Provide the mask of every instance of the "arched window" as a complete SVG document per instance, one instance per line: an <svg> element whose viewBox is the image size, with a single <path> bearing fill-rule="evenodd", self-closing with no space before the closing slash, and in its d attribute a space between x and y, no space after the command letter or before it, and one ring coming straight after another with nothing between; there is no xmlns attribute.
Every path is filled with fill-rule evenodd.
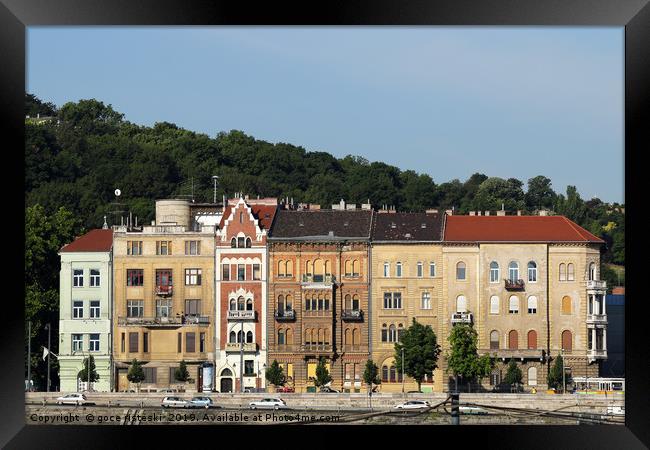
<svg viewBox="0 0 650 450"><path fill-rule="evenodd" d="M250 237L247 237L246 240L245 244L246 248L251 248L251 246L252 242Z"/></svg>
<svg viewBox="0 0 650 450"><path fill-rule="evenodd" d="M570 296L564 296L562 299L562 306L561 308L562 314L568 315L572 314L572 301Z"/></svg>
<svg viewBox="0 0 650 450"><path fill-rule="evenodd" d="M423 263L421 262L417 262L417 277L423 277Z"/></svg>
<svg viewBox="0 0 650 450"><path fill-rule="evenodd" d="M519 310L519 300L517 296L514 295L510 297L509 302L509 313L512 314L518 314Z"/></svg>
<svg viewBox="0 0 650 450"><path fill-rule="evenodd" d="M281 312L285 310L284 296L280 294L278 297L278 301L277 306L278 311L282 311Z"/></svg>
<svg viewBox="0 0 650 450"><path fill-rule="evenodd" d="M460 312L458 313L464 312L462 313L467 312L467 302L465 296L461 295L457 297L456 304L456 312Z"/></svg>
<svg viewBox="0 0 650 450"><path fill-rule="evenodd" d="M286 332L286 342L288 345L292 345L294 344L293 339L293 331L290 327Z"/></svg>
<svg viewBox="0 0 650 450"><path fill-rule="evenodd" d="M311 345L312 341L311 338L311 329L305 329L305 336L304 340L306 345Z"/></svg>
<svg viewBox="0 0 650 450"><path fill-rule="evenodd" d="M323 344L324 340L324 334L323 329L318 329L318 344L321 345Z"/></svg>
<svg viewBox="0 0 650 450"><path fill-rule="evenodd" d="M278 332L278 345L285 345L286 341L285 340L285 330L283 329L279 329Z"/></svg>
<svg viewBox="0 0 650 450"><path fill-rule="evenodd" d="M569 263L567 266L567 281L574 281L575 279L575 274L574 265L573 263Z"/></svg>
<svg viewBox="0 0 650 450"><path fill-rule="evenodd" d="M318 275L322 276L324 273L324 265L323 260L319 259L318 259L314 261L314 275Z"/></svg>
<svg viewBox="0 0 650 450"><path fill-rule="evenodd" d="M293 262L294 261L290 260L286 262L286 276L289 277L293 276Z"/></svg>
<svg viewBox="0 0 650 450"><path fill-rule="evenodd" d="M390 368L390 382L395 382L396 380L396 369L394 365L391 365Z"/></svg>
<svg viewBox="0 0 650 450"><path fill-rule="evenodd" d="M236 343L236 333L233 331L232 330L229 334L229 342L232 343Z"/></svg>
<svg viewBox="0 0 650 450"><path fill-rule="evenodd" d="M531 386L537 386L537 368L534 366L528 368L528 385Z"/></svg>
<svg viewBox="0 0 650 450"><path fill-rule="evenodd" d="M355 310L355 311L360 309L360 301L359 296L358 294L354 294L352 298L352 309Z"/></svg>
<svg viewBox="0 0 650 450"><path fill-rule="evenodd" d="M245 237L238 237L237 240L237 247L240 248L244 248L245 246Z"/></svg>
<svg viewBox="0 0 650 450"><path fill-rule="evenodd" d="M253 333L250 331L249 330L246 334L246 342L248 343L252 343L253 341Z"/></svg>
<svg viewBox="0 0 650 450"><path fill-rule="evenodd" d="M350 294L346 294L344 298L344 309L349 310L353 309L352 308L352 303L351 296Z"/></svg>
<svg viewBox="0 0 650 450"><path fill-rule="evenodd" d="M534 261L530 261L529 263L528 261L528 282L537 282L537 265Z"/></svg>
<svg viewBox="0 0 650 450"><path fill-rule="evenodd" d="M383 325L382 323L381 336L381 341L384 342L388 342L388 330L387 325L385 322Z"/></svg>
<svg viewBox="0 0 650 450"><path fill-rule="evenodd" d="M283 260L279 260L278 263L278 277L285 277L286 275L286 266L284 261Z"/></svg>
<svg viewBox="0 0 650 450"><path fill-rule="evenodd" d="M356 277L360 276L360 261L358 260L354 260L353 263L353 276Z"/></svg>
<svg viewBox="0 0 650 450"><path fill-rule="evenodd" d="M241 343L243 341L244 337L244 335L241 330L237 332L237 343Z"/></svg>
<svg viewBox="0 0 650 450"><path fill-rule="evenodd" d="M499 297L496 295L494 295L490 297L490 313L493 314L499 314L500 305L499 304Z"/></svg>
<svg viewBox="0 0 650 450"><path fill-rule="evenodd" d="M465 280L466 278L466 264L461 261L457 263L456 268L456 279L459 280Z"/></svg>
<svg viewBox="0 0 650 450"><path fill-rule="evenodd" d="M234 236L231 240L231 248L236 248L237 244L236 246L236 239Z"/></svg>
<svg viewBox="0 0 650 450"><path fill-rule="evenodd" d="M527 339L528 349L537 349L537 334L535 330L530 330L528 333Z"/></svg>
<svg viewBox="0 0 650 450"><path fill-rule="evenodd" d="M509 264L508 270L509 278L510 281L514 281L516 282L519 278L519 267L517 262L513 261L512 260Z"/></svg>
<svg viewBox="0 0 650 450"><path fill-rule="evenodd" d="M572 335L571 331L567 330L566 330L562 332L562 349L565 351L571 351L572 349Z"/></svg>
<svg viewBox="0 0 650 450"><path fill-rule="evenodd" d="M402 275L402 264L401 262L397 262L396 265L396 277L401 277Z"/></svg>
<svg viewBox="0 0 650 450"><path fill-rule="evenodd" d="M286 303L285 310L288 311L292 311L293 307L292 302L292 297L291 295L287 295L286 298Z"/></svg>
<svg viewBox="0 0 650 450"><path fill-rule="evenodd" d="M589 266L589 270L588 279L591 280L596 280L596 264L593 262L591 262Z"/></svg>
<svg viewBox="0 0 650 450"><path fill-rule="evenodd" d="M397 337L397 341L400 343L404 332L403 324L399 323L401 324L398 324Z"/></svg>
<svg viewBox="0 0 650 450"><path fill-rule="evenodd" d="M490 264L490 282L493 283L498 283L499 281L499 266L497 262L493 260Z"/></svg>
<svg viewBox="0 0 650 450"><path fill-rule="evenodd" d="M324 332L324 343L327 345L329 345L330 341L330 331L329 329L325 329Z"/></svg>
<svg viewBox="0 0 650 450"><path fill-rule="evenodd" d="M389 378L389 370L388 366L384 365L382 367L382 382L388 382Z"/></svg>
<svg viewBox="0 0 650 450"><path fill-rule="evenodd" d="M353 344L355 346L359 346L360 344L360 330L357 328L356 328L352 330Z"/></svg>
<svg viewBox="0 0 650 450"><path fill-rule="evenodd" d="M331 263L329 260L325 260L324 265L325 275L331 275Z"/></svg>
<svg viewBox="0 0 650 450"><path fill-rule="evenodd" d="M566 265L563 263L561 263L559 267L559 281L566 281Z"/></svg>
<svg viewBox="0 0 650 450"><path fill-rule="evenodd" d="M232 371L230 369L226 368L221 372L221 376L224 377L228 377L232 376Z"/></svg>
<svg viewBox="0 0 650 450"><path fill-rule="evenodd" d="M351 332L350 328L346 328L344 334L344 345L348 345L347 346L351 345L352 341L351 340Z"/></svg>
<svg viewBox="0 0 650 450"><path fill-rule="evenodd" d="M499 348L499 332L495 330L492 330L490 334L490 349L493 350L498 350Z"/></svg>
<svg viewBox="0 0 650 450"><path fill-rule="evenodd" d="M243 311L245 308L245 300L243 296L240 296L237 301L237 308L238 310Z"/></svg>
<svg viewBox="0 0 650 450"><path fill-rule="evenodd" d="M253 309L253 301L252 299L248 299L246 302L246 310L248 311L252 311Z"/></svg>
<svg viewBox="0 0 650 450"><path fill-rule="evenodd" d="M537 297L535 296L529 296L527 302L527 310L529 314L536 314L538 305L537 304Z"/></svg>
<svg viewBox="0 0 650 450"><path fill-rule="evenodd" d="M306 262L306 275L311 276L313 273L313 262L309 260L307 261Z"/></svg>
<svg viewBox="0 0 650 450"><path fill-rule="evenodd" d="M518 349L518 334L516 330L512 330L509 332L508 339L508 348L511 349Z"/></svg>
<svg viewBox="0 0 650 450"><path fill-rule="evenodd" d="M389 277L390 269L390 264L387 262L385 262L383 266L383 276L385 277Z"/></svg>
<svg viewBox="0 0 650 450"><path fill-rule="evenodd" d="M391 324L389 327L389 342L397 342L397 330L394 324Z"/></svg>
<svg viewBox="0 0 650 450"><path fill-rule="evenodd" d="M231 311L235 311L237 308L237 303L235 299L233 297L231 300L230 298L230 303L229 308Z"/></svg>
<svg viewBox="0 0 650 450"><path fill-rule="evenodd" d="M345 271L345 276L349 276L348 277L352 276L352 261L350 260L346 260L344 265Z"/></svg>

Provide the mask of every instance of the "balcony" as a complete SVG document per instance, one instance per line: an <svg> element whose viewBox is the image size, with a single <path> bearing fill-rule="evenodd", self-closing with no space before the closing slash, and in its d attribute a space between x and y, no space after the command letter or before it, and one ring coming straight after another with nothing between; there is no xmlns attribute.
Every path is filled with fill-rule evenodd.
<svg viewBox="0 0 650 450"><path fill-rule="evenodd" d="M488 349L490 350L485 349L480 351L481 355L486 353L490 355L496 354L496 357L502 359L502 361L507 361L511 359L511 358L518 359L522 361L526 359L537 359L543 362L544 354L542 349Z"/></svg>
<svg viewBox="0 0 650 450"><path fill-rule="evenodd" d="M171 285L160 285L155 287L155 294L159 296L171 296L173 293L173 286Z"/></svg>
<svg viewBox="0 0 650 450"><path fill-rule="evenodd" d="M607 350L603 349L591 349L587 351L588 358L592 361L593 361L597 359L607 359Z"/></svg>
<svg viewBox="0 0 650 450"><path fill-rule="evenodd" d="M118 325L123 326L135 326L158 327L178 327L182 325L209 325L210 321L210 316L189 315L187 316L159 317L118 317Z"/></svg>
<svg viewBox="0 0 650 450"><path fill-rule="evenodd" d="M241 343L226 343L226 347L225 348L226 352L240 352L241 348ZM243 351L246 352L256 352L257 350L257 344L255 343L244 343L243 346Z"/></svg>
<svg viewBox="0 0 650 450"><path fill-rule="evenodd" d="M286 310L282 311L280 310L276 310L274 314L275 319L279 321L292 321L296 319L295 311L293 310Z"/></svg>
<svg viewBox="0 0 650 450"><path fill-rule="evenodd" d="M524 281L523 279L514 280L506 279L504 281L505 285L505 289L511 291L519 291L524 290L525 286Z"/></svg>
<svg viewBox="0 0 650 450"><path fill-rule="evenodd" d="M467 312L457 312L452 314L451 319L451 323L453 324L460 323L464 323L471 324L473 319L471 313Z"/></svg>
<svg viewBox="0 0 650 450"><path fill-rule="evenodd" d="M256 320L256 311L252 310L227 310L227 320Z"/></svg>
<svg viewBox="0 0 650 450"><path fill-rule="evenodd" d="M210 321L210 317L208 316L192 315L185 315L187 316L184 316L183 324L209 325Z"/></svg>
<svg viewBox="0 0 650 450"><path fill-rule="evenodd" d="M330 289L335 282L335 277L332 275L314 275L302 274L301 284L303 288L320 289Z"/></svg>
<svg viewBox="0 0 650 450"><path fill-rule="evenodd" d="M348 321L363 321L363 311L358 309L347 309L342 311L342 319Z"/></svg>
<svg viewBox="0 0 650 450"><path fill-rule="evenodd" d="M587 317L587 324L590 325L607 325L608 322L606 314L588 314Z"/></svg>
<svg viewBox="0 0 650 450"><path fill-rule="evenodd" d="M594 290L601 291L606 290L607 286L606 285L606 281L598 280L588 280L587 283L587 289L590 290Z"/></svg>

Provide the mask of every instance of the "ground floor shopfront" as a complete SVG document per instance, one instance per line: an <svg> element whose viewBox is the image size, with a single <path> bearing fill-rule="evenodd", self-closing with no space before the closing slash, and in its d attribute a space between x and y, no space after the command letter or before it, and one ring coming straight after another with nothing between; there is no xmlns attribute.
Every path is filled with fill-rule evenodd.
<svg viewBox="0 0 650 450"><path fill-rule="evenodd" d="M66 356L60 355L58 359L59 365L60 392L77 392L88 389L87 384L87 380L82 380L78 379L78 375L84 366L84 356ZM90 388L95 391L102 392L110 392L112 389L111 357L108 355L92 355L95 365L95 370L99 378L98 380L90 384Z"/></svg>

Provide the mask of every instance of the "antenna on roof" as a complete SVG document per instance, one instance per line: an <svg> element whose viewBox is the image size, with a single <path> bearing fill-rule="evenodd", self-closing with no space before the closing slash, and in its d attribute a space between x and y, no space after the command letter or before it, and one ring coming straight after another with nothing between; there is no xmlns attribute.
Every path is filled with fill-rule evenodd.
<svg viewBox="0 0 650 450"><path fill-rule="evenodd" d="M114 192L115 197L115 201L110 204L111 208L109 209L108 213L114 215L114 223L117 224L117 216L119 215L121 216L125 211L123 208L126 204L118 202L119 198L121 194L121 189L115 189ZM106 216L103 217L106 218Z"/></svg>
<svg viewBox="0 0 650 450"><path fill-rule="evenodd" d="M104 218L104 222L102 228L103 229L108 229L108 225L106 219L106 215L104 215L103 218Z"/></svg>

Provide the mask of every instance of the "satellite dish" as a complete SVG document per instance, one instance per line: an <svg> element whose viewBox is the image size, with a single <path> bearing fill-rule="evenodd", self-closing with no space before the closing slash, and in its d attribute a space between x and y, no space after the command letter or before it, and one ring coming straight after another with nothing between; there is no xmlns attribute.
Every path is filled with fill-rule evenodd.
<svg viewBox="0 0 650 450"><path fill-rule="evenodd" d="M120 189L116 189L114 192L117 197L118 197L122 194L121 193Z"/></svg>

